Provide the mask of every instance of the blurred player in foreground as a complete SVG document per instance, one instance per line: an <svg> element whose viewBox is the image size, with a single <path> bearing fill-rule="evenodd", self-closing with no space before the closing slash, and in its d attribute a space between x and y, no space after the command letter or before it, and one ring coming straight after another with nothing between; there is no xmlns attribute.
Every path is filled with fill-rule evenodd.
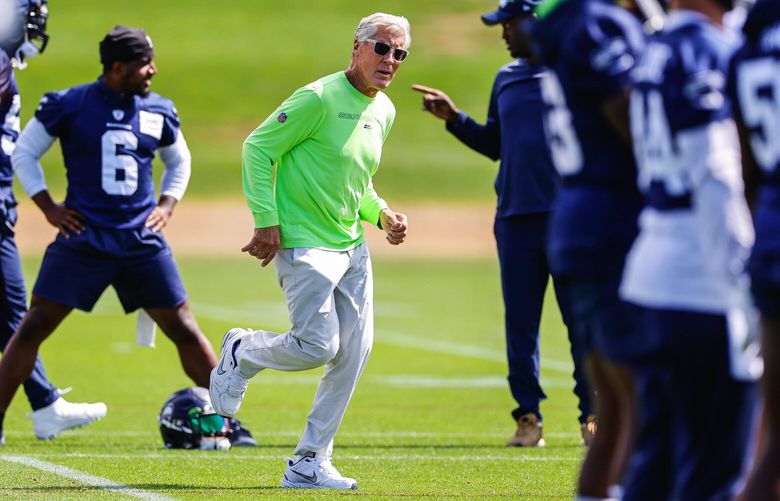
<svg viewBox="0 0 780 501"><path fill-rule="evenodd" d="M748 265L753 296L761 315L762 338L761 347L764 363L764 371L762 379L764 402L764 416L766 439L757 445L762 450L747 485L744 501L767 501L780 499L780 148L780 6L776 0L759 0L750 13L744 26L745 44L732 59L728 81L728 93L733 102L741 139L743 168L746 195L754 214L756 239Z"/></svg>
<svg viewBox="0 0 780 501"><path fill-rule="evenodd" d="M4 351L11 337L18 327L27 307L27 294L15 239L14 227L17 219L16 200L13 191L13 172L11 159L20 131L20 117L21 101L12 67L23 68L26 64L26 60L44 52L49 38L46 29L48 13L46 0L0 0L0 219L0 285L2 289L0 300L0 348ZM68 402L60 396L61 392L49 381L40 356L35 356L31 369L22 383L33 412L32 417L35 435L40 439L52 439L65 430L85 425L105 416L107 411L106 405L102 403L90 404ZM0 445L5 441L0 425ZM4 358L12 355L6 351Z"/></svg>
<svg viewBox="0 0 780 501"><path fill-rule="evenodd" d="M647 203L640 217L640 234L628 256L620 296L638 307L637 349L647 361L638 372L641 430L625 486L624 499L730 499L743 472L754 418L756 388L754 382L761 365L749 340L754 333L745 264L754 236L740 173L740 147L729 100L725 96L727 63L740 40L721 22L732 0L674 0L664 26L650 40L633 75L634 86L630 109L635 153L639 167L639 184Z"/></svg>
<svg viewBox="0 0 780 501"><path fill-rule="evenodd" d="M597 395L598 432L585 458L579 478L578 495L587 498L606 498L611 487L620 483L626 467L633 436L634 383L632 374L634 331L629 307L617 296L625 257L637 233L637 217L643 201L636 187L636 168L631 150L628 111L629 75L644 44L644 35L637 19L627 11L605 0L546 0L535 10L538 18L529 28L541 61L550 68L541 81L542 97L546 105L544 117L548 143L554 163L562 177L562 183L550 223L548 254L552 271L570 287L576 334L584 336L589 350L587 361L591 383Z"/></svg>

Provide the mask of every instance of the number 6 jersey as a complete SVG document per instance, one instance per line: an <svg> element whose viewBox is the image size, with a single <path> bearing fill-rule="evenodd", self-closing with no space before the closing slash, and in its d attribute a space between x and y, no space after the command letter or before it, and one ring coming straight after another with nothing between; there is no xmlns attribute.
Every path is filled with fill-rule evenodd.
<svg viewBox="0 0 780 501"><path fill-rule="evenodd" d="M124 229L142 226L147 216L156 204L155 191L152 174L152 161L157 149L174 145L180 137L179 120L173 102L152 92L147 97L116 93L99 78L96 82L46 94L35 113L35 118L45 129L48 135L60 139L68 183L65 205L84 215L90 225L107 228ZM35 195L25 186L30 196Z"/></svg>

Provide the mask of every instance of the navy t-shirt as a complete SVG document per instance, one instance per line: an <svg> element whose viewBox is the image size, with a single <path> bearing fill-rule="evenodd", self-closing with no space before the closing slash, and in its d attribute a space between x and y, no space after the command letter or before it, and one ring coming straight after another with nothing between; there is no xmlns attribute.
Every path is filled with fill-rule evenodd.
<svg viewBox="0 0 780 501"><path fill-rule="evenodd" d="M553 166L545 140L542 116L543 108L541 97L540 79L546 71L544 67L530 64L521 58L502 67L496 76L491 93L486 123L482 126L462 111L454 123L447 125L447 129L468 146L492 159L500 159L499 170L495 180L495 190L497 194L497 216L502 217L551 211L560 178Z"/></svg>
<svg viewBox="0 0 780 501"><path fill-rule="evenodd" d="M152 174L152 161L157 148L168 146L175 142L179 132L179 120L173 102L154 93L146 97L120 94L111 89L99 79L95 82L47 94L42 98L35 115L50 135L59 138L63 154L68 184L66 202L69 207L82 213L89 224L104 228L123 229L140 227L156 204L155 191Z"/></svg>

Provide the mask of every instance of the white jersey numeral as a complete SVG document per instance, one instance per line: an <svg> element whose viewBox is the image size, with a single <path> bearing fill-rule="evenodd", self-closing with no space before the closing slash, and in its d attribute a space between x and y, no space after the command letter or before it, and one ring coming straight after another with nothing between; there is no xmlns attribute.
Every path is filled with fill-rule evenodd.
<svg viewBox="0 0 780 501"><path fill-rule="evenodd" d="M760 129L750 134L750 142L755 159L759 166L765 171L772 171L780 160L780 142L778 138L780 134L780 62L770 58L763 58L740 63L737 69L737 90L744 122L747 127Z"/></svg>
<svg viewBox="0 0 780 501"><path fill-rule="evenodd" d="M118 153L116 147L121 146L128 150L136 150L138 145L138 139L132 132L124 130L108 130L102 136L102 187L105 192L111 195L131 195L138 189L138 164L132 156Z"/></svg>
<svg viewBox="0 0 780 501"><path fill-rule="evenodd" d="M546 113L544 119L545 131L553 162L560 175L574 175L580 172L583 166L583 156L581 147L572 123L572 115L567 105L561 85L556 75L548 71L541 80L541 89L543 101L551 107Z"/></svg>
<svg viewBox="0 0 780 501"><path fill-rule="evenodd" d="M18 134L20 131L20 119L19 115L21 107L21 100L19 94L15 94L12 99L11 105L9 110L5 117L3 125L7 129L15 132ZM11 156L15 148L15 137L9 134L3 134L0 138L0 146L4 154L8 156Z"/></svg>
<svg viewBox="0 0 780 501"><path fill-rule="evenodd" d="M662 181L668 194L674 196L684 195L689 189L686 174L678 157L674 152L672 135L665 112L663 98L658 90L650 90L646 92L636 91L632 92L630 102L630 116L635 155L639 169L639 186L643 189L648 188L653 180Z"/></svg>

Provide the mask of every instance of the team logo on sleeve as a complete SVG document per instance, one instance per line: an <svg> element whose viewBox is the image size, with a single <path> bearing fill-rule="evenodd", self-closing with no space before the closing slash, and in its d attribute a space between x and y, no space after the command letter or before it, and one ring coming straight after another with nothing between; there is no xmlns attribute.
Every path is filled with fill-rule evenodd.
<svg viewBox="0 0 780 501"><path fill-rule="evenodd" d="M112 112L113 118L117 121L121 121L124 116L124 111L118 109L114 109Z"/></svg>
<svg viewBox="0 0 780 501"><path fill-rule="evenodd" d="M287 121L288 116L285 112L281 112L277 117L278 122L283 123Z"/></svg>

